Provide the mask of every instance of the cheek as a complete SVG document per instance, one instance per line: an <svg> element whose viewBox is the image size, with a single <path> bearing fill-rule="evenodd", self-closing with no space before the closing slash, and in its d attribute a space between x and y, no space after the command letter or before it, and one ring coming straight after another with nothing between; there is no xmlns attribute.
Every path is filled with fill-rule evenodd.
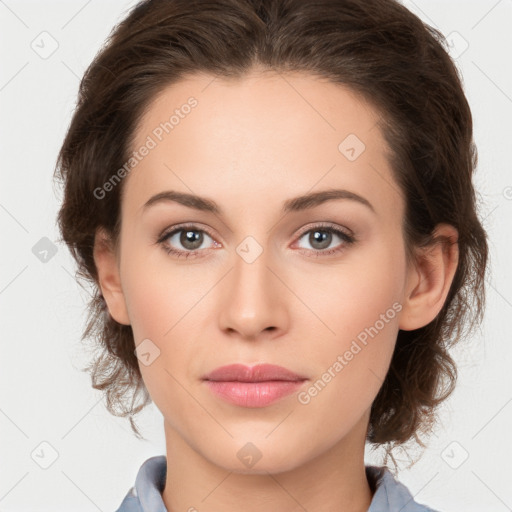
<svg viewBox="0 0 512 512"><path fill-rule="evenodd" d="M339 415L355 417L371 405L383 382L390 363L397 337L400 312L402 308L400 291L403 285L402 259L392 248L383 246L357 255L357 261L348 260L336 269L331 268L329 273L317 273L314 280L301 278L303 291L308 307L317 314L318 319L309 315L300 328L302 332L314 333L315 343L304 343L304 356L309 360L318 362L319 373L314 388L303 397L303 402L315 401L319 407L334 407Z"/></svg>
<svg viewBox="0 0 512 512"><path fill-rule="evenodd" d="M348 259L339 266L314 272L314 276L303 273L295 276L294 288L302 298L307 308L315 314L316 319L308 315L308 321L317 323L320 336L328 340L349 341L378 322L377 328L382 329L381 315L385 316L385 325L398 323L397 314L401 307L399 302L402 298L400 292L403 287L403 275L400 258L391 251L376 250L358 254L353 261Z"/></svg>
<svg viewBox="0 0 512 512"><path fill-rule="evenodd" d="M308 412L322 415L323 430L337 435L345 433L347 429L361 418L370 407L383 383L392 357L398 331L398 320L401 306L396 286L391 273L367 271L360 273L354 271L337 280L333 279L325 284L328 291L324 296L323 301L318 298L312 308L322 312L322 320L329 329L321 325L315 329L309 328L310 333L319 332L315 344L304 343L304 358L315 362L318 372L308 388L298 398ZM308 332L307 327L303 325L303 332Z"/></svg>
<svg viewBox="0 0 512 512"><path fill-rule="evenodd" d="M152 247L145 251L127 246L126 251L131 256L124 261L122 280L126 304L136 343L145 338L164 341L171 336L174 327L194 306L205 292L206 285L201 283L196 276L186 266L173 264L167 261L164 250Z"/></svg>
<svg viewBox="0 0 512 512"><path fill-rule="evenodd" d="M196 338L197 322L197 315L200 309L199 303L213 283L206 282L207 274L199 272L200 265L190 266L172 264L168 262L164 251L137 251L136 247L128 247L123 248L130 257L123 261L122 274L123 290L136 346L138 347L139 365L143 379L155 404L163 407L169 397L179 401L182 391L174 377L181 382L190 376L184 374L191 368L195 369L193 348L189 341ZM141 358L141 353L148 353L152 363L146 365ZM199 279L202 274L204 279Z"/></svg>

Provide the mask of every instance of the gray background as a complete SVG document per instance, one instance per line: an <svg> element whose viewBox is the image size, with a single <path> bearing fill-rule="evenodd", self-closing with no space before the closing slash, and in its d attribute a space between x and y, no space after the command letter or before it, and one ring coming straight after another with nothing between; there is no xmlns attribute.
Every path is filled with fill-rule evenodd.
<svg viewBox="0 0 512 512"><path fill-rule="evenodd" d="M80 338L85 320L86 291L74 282L74 264L66 248L59 244L55 220L61 193L51 182L56 156L71 117L80 78L115 23L121 20L135 1L29 1L0 0L0 133L1 161L0 209L1 257L0 290L2 356L0 362L0 511L114 511L134 481L139 465L150 456L165 453L161 413L152 405L139 417L143 435L150 441L138 441L131 433L128 421L107 414L101 394L90 387L89 375L79 370L90 358ZM481 217L490 237L491 267L488 279L487 313L481 330L454 353L460 372L457 390L441 409L440 425L419 462L400 473L399 480L407 485L418 501L445 512L511 511L510 445L507 439L512 421L512 352L508 322L512 312L512 290L510 274L506 269L511 249L509 230L512 217L512 177L509 157L512 140L512 72L509 58L512 48L512 0L447 1L415 0L404 3L422 19L443 32L452 44L451 53L463 75L466 93L474 115L475 140L480 151L476 185L482 199ZM367 463L375 462L378 453L367 453Z"/></svg>

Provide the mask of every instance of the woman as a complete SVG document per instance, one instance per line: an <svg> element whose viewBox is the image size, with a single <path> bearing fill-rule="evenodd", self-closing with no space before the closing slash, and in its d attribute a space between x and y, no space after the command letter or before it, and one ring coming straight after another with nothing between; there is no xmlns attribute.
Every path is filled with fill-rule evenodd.
<svg viewBox="0 0 512 512"><path fill-rule="evenodd" d="M151 0L140 2L115 29L81 81L78 105L59 156L58 173L66 192L58 220L63 237L79 264L79 271L97 287L85 336L97 341L102 352L90 367L94 387L105 391L110 411L131 418L152 400L163 414L167 454L145 461L118 511L267 510L428 511L385 466L364 466L365 442L391 450L432 430L436 407L452 393L457 371L447 349L461 337L469 317L472 326L483 317L487 238L478 218L472 176L476 163L471 114L457 71L442 44L442 36L394 0L220 0Z"/></svg>

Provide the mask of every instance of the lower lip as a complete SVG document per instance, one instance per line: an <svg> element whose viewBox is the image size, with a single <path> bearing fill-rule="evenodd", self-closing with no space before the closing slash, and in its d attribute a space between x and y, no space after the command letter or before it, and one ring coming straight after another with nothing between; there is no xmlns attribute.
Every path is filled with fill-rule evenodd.
<svg viewBox="0 0 512 512"><path fill-rule="evenodd" d="M213 381L205 380L211 391L227 401L240 406L247 407L264 407L296 391L302 386L305 381L269 381L249 383L250 382L226 381Z"/></svg>

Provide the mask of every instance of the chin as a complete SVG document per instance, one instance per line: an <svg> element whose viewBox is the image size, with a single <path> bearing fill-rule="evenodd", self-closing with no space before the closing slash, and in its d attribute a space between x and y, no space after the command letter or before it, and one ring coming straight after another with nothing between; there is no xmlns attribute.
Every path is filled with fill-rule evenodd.
<svg viewBox="0 0 512 512"><path fill-rule="evenodd" d="M278 437L272 440L262 438L258 440L257 436L245 436L244 441L234 441L231 446L219 446L220 452L211 454L210 461L226 470L239 474L265 475L269 473L276 474L292 470L304 463L308 456L302 443L293 444L284 442ZM253 441L246 440L252 437Z"/></svg>

